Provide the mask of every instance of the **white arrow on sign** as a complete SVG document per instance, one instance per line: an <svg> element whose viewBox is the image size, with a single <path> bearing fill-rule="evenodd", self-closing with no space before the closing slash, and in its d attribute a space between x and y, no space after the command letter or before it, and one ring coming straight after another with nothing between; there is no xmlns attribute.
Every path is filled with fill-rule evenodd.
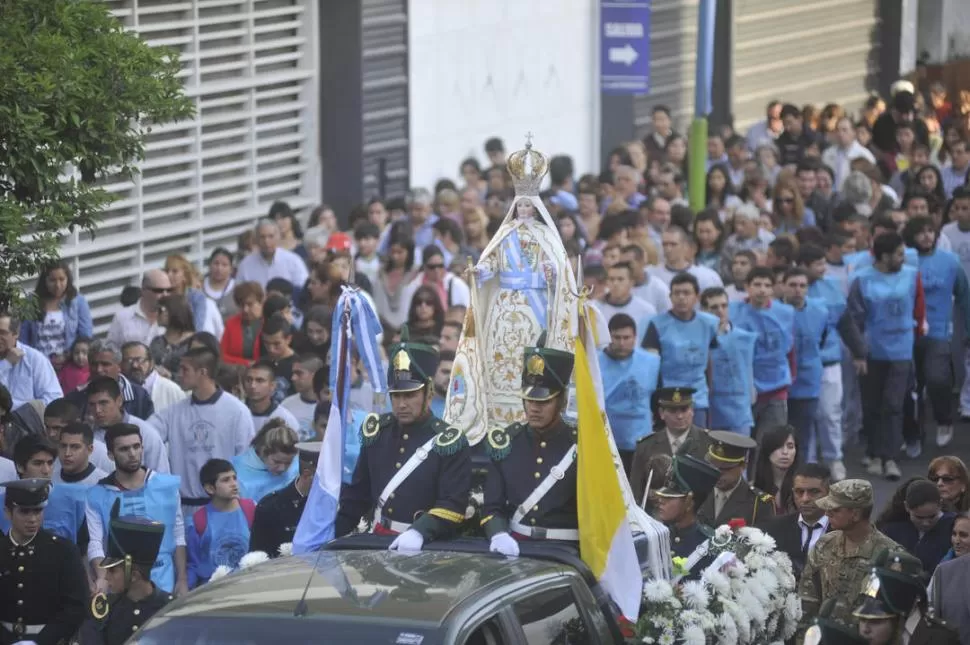
<svg viewBox="0 0 970 645"><path fill-rule="evenodd" d="M610 48L608 51L609 62L614 63L622 63L630 67L639 57L639 53L628 42L623 48Z"/></svg>

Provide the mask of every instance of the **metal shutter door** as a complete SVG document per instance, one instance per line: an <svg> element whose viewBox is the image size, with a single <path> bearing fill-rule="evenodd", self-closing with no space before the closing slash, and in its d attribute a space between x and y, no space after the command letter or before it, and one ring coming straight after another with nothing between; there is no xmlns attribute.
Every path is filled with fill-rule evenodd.
<svg viewBox="0 0 970 645"><path fill-rule="evenodd" d="M407 0L362 0L362 85L363 171L363 197L367 199L379 194L386 196L401 196L409 187L408 61L407 52L408 33L407 24Z"/></svg>
<svg viewBox="0 0 970 645"><path fill-rule="evenodd" d="M637 135L640 139L650 132L652 107L657 104L664 104L671 109L675 129L684 132L692 117L697 33L698 0L659 1L652 3L650 31L650 90L648 95L636 97L634 107L634 121Z"/></svg>
<svg viewBox="0 0 970 645"><path fill-rule="evenodd" d="M122 286L138 283L144 270L160 267L169 253L182 253L199 264L216 245L235 249L236 236L265 214L273 200L284 199L297 209L319 203L319 154L315 137L317 117L316 0L105 0L122 23L152 45L166 45L181 51L182 72L187 94L195 99L197 112L193 120L156 127L148 137L146 158L133 181L108 180L108 188L121 198L108 208L95 238L83 233L66 237L61 256L74 262L75 276L92 309L97 332L103 331L117 307Z"/></svg>
<svg viewBox="0 0 970 645"><path fill-rule="evenodd" d="M733 106L736 127L743 132L752 124L764 118L765 106L772 98L801 106L809 102L821 108L826 103L839 103L855 113L878 80L879 27L878 0L734 0L733 74Z"/></svg>

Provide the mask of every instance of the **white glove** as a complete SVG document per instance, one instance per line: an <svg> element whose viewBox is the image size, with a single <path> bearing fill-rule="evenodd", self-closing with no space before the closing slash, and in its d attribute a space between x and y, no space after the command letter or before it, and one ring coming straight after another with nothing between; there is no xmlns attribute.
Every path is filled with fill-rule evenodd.
<svg viewBox="0 0 970 645"><path fill-rule="evenodd" d="M491 537L489 550L492 552L497 552L510 557L518 557L520 552L518 543L508 532L500 532Z"/></svg>
<svg viewBox="0 0 970 645"><path fill-rule="evenodd" d="M21 640L13 644L14 645L36 645L38 644L34 641Z"/></svg>
<svg viewBox="0 0 970 645"><path fill-rule="evenodd" d="M423 546L424 539L421 533L413 529L409 529L396 537L389 547L389 550L397 550L403 552L408 552L415 553L420 552Z"/></svg>

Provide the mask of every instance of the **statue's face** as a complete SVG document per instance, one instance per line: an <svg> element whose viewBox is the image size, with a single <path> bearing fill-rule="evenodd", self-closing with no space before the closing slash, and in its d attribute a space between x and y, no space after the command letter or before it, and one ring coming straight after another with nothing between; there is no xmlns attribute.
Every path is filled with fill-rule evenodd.
<svg viewBox="0 0 970 645"><path fill-rule="evenodd" d="M519 218L525 218L534 216L535 212L535 208L532 202L526 199L520 199L516 205L516 213Z"/></svg>

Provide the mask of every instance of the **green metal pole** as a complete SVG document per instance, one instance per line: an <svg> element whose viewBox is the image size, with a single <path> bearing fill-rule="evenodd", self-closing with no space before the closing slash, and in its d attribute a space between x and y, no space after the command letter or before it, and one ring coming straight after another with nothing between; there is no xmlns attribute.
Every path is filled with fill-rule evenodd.
<svg viewBox="0 0 970 645"><path fill-rule="evenodd" d="M691 123L689 131L689 153L688 184L689 206L695 214L702 210L705 205L705 191L708 122L705 116L696 116Z"/></svg>

